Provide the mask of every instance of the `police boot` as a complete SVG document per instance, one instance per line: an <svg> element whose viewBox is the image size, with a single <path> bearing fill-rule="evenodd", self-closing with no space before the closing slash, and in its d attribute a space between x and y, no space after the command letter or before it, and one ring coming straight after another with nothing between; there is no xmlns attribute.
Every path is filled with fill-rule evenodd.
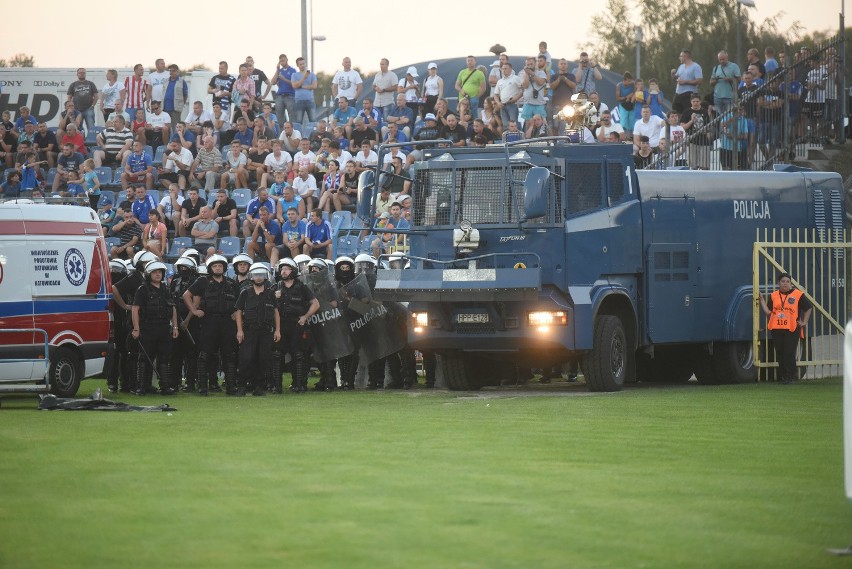
<svg viewBox="0 0 852 569"><path fill-rule="evenodd" d="M299 353L291 364L293 371L293 384L295 393L303 393L307 391L307 383L308 363L303 354Z"/></svg>
<svg viewBox="0 0 852 569"><path fill-rule="evenodd" d="M325 381L324 382L324 389L329 392L334 391L337 387L337 383L336 366L337 360L332 360L323 364L324 368L323 373Z"/></svg>
<svg viewBox="0 0 852 569"><path fill-rule="evenodd" d="M384 389L385 373L385 358L381 358L369 364L368 369L368 378L367 389L370 390Z"/></svg>
<svg viewBox="0 0 852 569"><path fill-rule="evenodd" d="M171 372L171 368L170 364L162 364L159 366L160 384L159 394L164 395L172 395L176 393L176 391L173 386L173 382Z"/></svg>
<svg viewBox="0 0 852 569"><path fill-rule="evenodd" d="M338 361L341 372L341 389L346 390L350 390L354 389L354 381L357 370L357 354L351 354L342 358Z"/></svg>
<svg viewBox="0 0 852 569"><path fill-rule="evenodd" d="M145 395L145 391L144 378L147 374L147 366L145 362L137 360L136 371L136 376L134 384L133 393L137 395Z"/></svg>
<svg viewBox="0 0 852 569"><path fill-rule="evenodd" d="M279 352L274 352L272 356L271 368L270 372L272 387L272 394L281 394L282 390L281 356Z"/></svg>
<svg viewBox="0 0 852 569"><path fill-rule="evenodd" d="M209 374L208 367L209 362L208 358L208 354L204 352L200 352L198 358L197 372L198 382L198 394L205 397L208 393L208 378Z"/></svg>
<svg viewBox="0 0 852 569"><path fill-rule="evenodd" d="M225 389L227 395L239 395L238 391L242 391L242 395L244 395L246 390L238 388L237 366L235 354L228 354L223 356L223 360L225 375Z"/></svg>

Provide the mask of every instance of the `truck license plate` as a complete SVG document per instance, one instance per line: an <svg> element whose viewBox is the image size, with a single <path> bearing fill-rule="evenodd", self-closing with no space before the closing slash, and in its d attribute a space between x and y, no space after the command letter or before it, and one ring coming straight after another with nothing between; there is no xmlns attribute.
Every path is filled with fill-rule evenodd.
<svg viewBox="0 0 852 569"><path fill-rule="evenodd" d="M479 324L486 323L490 322L490 315L486 313L466 313L462 314L457 314L456 319L457 323L464 324Z"/></svg>

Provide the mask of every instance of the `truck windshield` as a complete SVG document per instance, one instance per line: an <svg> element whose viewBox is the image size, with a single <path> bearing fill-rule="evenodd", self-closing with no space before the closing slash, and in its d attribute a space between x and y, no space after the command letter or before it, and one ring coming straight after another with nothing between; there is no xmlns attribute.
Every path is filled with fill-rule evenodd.
<svg viewBox="0 0 852 569"><path fill-rule="evenodd" d="M413 191L414 203L412 220L414 226L455 225L466 219L474 224L497 224L516 223L524 216L523 191L523 182L531 166L523 164L511 167L511 175L514 183L509 183L509 170L504 163L498 166L461 166L449 163L438 167L435 163L417 170L414 177ZM536 223L562 223L562 200L558 178L551 177L548 215L544 219L535 220ZM561 175L561 168L557 166L553 169Z"/></svg>

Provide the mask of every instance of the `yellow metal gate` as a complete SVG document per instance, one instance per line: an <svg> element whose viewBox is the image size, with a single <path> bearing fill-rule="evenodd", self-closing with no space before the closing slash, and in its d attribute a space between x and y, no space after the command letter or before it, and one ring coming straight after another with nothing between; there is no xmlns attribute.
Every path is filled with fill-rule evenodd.
<svg viewBox="0 0 852 569"><path fill-rule="evenodd" d="M767 319L760 308L757 292L767 297L777 288L778 275L785 272L791 275L795 286L810 300L814 307L810 320L804 330L804 340L800 342L798 362L800 375L812 378L842 375L844 326L848 316L846 279L850 268L847 263L852 245L849 231L833 229L792 229L767 231L759 229L753 249L753 349L760 380L774 380L777 364L769 334L766 328Z"/></svg>

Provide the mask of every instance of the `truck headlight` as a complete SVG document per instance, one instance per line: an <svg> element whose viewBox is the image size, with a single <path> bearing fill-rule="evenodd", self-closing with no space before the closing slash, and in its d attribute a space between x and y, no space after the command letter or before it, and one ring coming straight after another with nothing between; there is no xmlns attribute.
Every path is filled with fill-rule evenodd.
<svg viewBox="0 0 852 569"><path fill-rule="evenodd" d="M563 311L537 311L528 313L528 323L530 327L535 327L541 332L547 332L551 326L562 326L567 325L567 313Z"/></svg>
<svg viewBox="0 0 852 569"><path fill-rule="evenodd" d="M428 312L420 312L418 313L412 313L412 315L414 326L413 331L416 333L423 333L424 328L428 327Z"/></svg>

